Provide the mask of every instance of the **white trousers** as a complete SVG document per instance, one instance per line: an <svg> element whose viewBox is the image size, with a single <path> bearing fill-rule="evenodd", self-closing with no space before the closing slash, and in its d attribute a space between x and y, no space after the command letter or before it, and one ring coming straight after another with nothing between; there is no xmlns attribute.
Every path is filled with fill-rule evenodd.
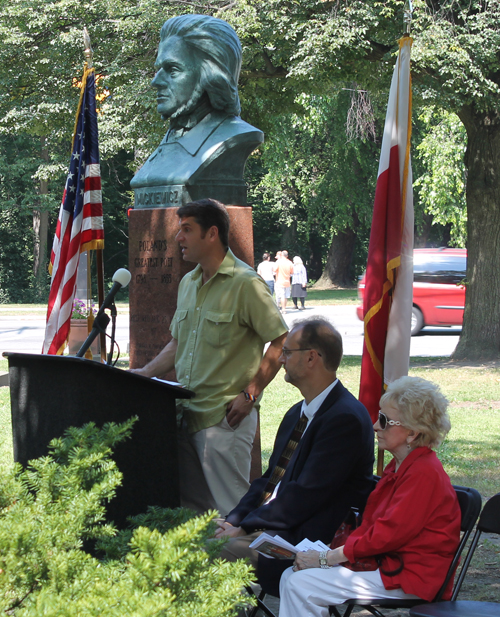
<svg viewBox="0 0 500 617"><path fill-rule="evenodd" d="M393 599L398 598L415 599L419 596L404 593L402 589L386 590L383 584L379 571L354 572L341 566L327 569L312 568L295 572L290 567L283 573L280 583L280 604L279 617L329 617L328 606L342 604L345 600L356 597L363 598L370 598L374 597Z"/></svg>
<svg viewBox="0 0 500 617"><path fill-rule="evenodd" d="M181 505L201 512L214 508L224 517L237 505L250 486L251 453L257 425L257 412L254 408L251 413L235 428L230 427L226 418L214 426L189 434L181 429L179 437L179 460L181 488Z"/></svg>

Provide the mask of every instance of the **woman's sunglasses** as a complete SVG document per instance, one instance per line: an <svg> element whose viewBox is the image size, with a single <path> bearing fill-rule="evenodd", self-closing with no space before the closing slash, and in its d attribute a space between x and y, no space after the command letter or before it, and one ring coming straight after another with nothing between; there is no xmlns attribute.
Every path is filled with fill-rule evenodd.
<svg viewBox="0 0 500 617"><path fill-rule="evenodd" d="M388 419L386 415L383 413L379 411L378 417L378 421L382 430L386 429L388 425L391 426L403 426L401 422Z"/></svg>

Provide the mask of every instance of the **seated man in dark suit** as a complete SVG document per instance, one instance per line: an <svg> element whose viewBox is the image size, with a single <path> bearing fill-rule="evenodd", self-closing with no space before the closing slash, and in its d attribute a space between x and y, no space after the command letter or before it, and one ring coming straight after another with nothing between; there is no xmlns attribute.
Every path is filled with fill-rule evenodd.
<svg viewBox="0 0 500 617"><path fill-rule="evenodd" d="M268 468L264 475L252 483L247 493L219 526L216 538L229 537L230 541L222 548L221 557L231 561L244 557L248 558L257 571L259 581L265 591L278 596L279 577L292 561L271 559L262 556L248 546L261 532L276 533L294 545L305 538L330 543L337 529L346 517L351 507L363 508L373 485L374 439L373 427L367 410L337 379L336 373L342 357L342 340L340 334L328 321L321 319L308 319L296 323L286 338L280 359L286 372L285 379L300 390L305 398L286 413L279 428Z"/></svg>

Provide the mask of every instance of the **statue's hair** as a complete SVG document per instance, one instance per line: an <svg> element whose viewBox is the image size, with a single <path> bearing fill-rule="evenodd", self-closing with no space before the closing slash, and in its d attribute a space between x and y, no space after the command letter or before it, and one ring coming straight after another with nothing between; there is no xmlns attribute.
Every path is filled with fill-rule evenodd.
<svg viewBox="0 0 500 617"><path fill-rule="evenodd" d="M189 14L174 17L166 21L161 30L160 37L162 42L170 37L178 36L188 45L195 49L201 58L200 81L201 90L207 92L212 108L239 116L241 108L238 93L238 82L241 66L242 51L240 42L234 29L226 22L220 19L205 15L193 15Z"/></svg>

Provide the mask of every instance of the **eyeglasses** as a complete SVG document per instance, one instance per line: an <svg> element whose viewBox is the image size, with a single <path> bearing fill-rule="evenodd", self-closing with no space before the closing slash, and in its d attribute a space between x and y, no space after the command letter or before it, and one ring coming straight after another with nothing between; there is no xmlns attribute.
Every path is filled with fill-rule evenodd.
<svg viewBox="0 0 500 617"><path fill-rule="evenodd" d="M283 347L282 347L281 351L282 355L286 358L289 358L293 352L300 351L314 350L312 349L314 348L304 348L290 349ZM315 350L318 355L321 356L321 353L316 350Z"/></svg>
<svg viewBox="0 0 500 617"><path fill-rule="evenodd" d="M379 411L378 417L378 421L382 430L386 429L388 425L391 426L403 426L403 425L400 421L396 421L388 419L386 415L383 413Z"/></svg>

